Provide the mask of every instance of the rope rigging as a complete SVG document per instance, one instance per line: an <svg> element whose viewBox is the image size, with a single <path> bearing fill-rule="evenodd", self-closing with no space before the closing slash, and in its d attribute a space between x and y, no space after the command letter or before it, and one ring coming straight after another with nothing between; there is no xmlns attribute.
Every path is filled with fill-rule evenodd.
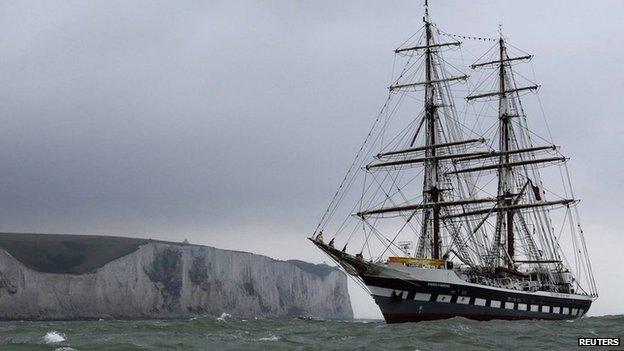
<svg viewBox="0 0 624 351"><path fill-rule="evenodd" d="M573 271L578 289L582 290L580 278L585 277L587 291L594 293L596 288L565 158L553 144L550 127L546 124L548 140L529 128L527 115L521 99L528 90L536 90L537 84L511 67L532 56L526 53L518 59L508 56L507 46L522 52L502 38L477 37L447 33L428 21L426 13L424 26L395 50L393 69L398 59L405 60L403 67L393 79L386 99L314 231L314 236L331 231L331 244L346 237L343 252L352 241L357 241L360 255L366 250L370 259L381 260L388 254L405 256L409 250L397 244L407 237L414 246L413 257L449 260L456 257L463 265L493 269L504 265L509 269L547 269L552 281L556 272ZM464 42L496 42L470 66L464 63ZM556 168L562 183L562 189L546 188L542 176L556 160L564 160ZM467 78L468 88L465 92L479 102L466 101L466 96L454 96L458 76ZM485 197L496 198L495 204L465 203L447 207L442 204ZM368 217L369 210L388 206L412 208ZM571 260L567 260L566 247L561 245L565 228L570 231ZM461 55L461 66L443 56L456 51ZM468 77L463 70L481 68L479 77ZM462 42L438 42L439 37L458 39ZM520 86L518 78L531 84L528 88ZM462 143L471 138L482 141L476 144ZM343 217L335 225L333 219L338 214ZM559 208L565 208L564 214L553 214ZM543 116L544 110L538 97L538 105ZM555 222L560 229L555 232Z"/></svg>

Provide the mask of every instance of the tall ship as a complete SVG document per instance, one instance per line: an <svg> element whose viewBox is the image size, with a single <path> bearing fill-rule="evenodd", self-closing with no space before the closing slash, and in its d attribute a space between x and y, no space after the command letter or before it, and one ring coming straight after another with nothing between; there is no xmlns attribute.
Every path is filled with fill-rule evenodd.
<svg viewBox="0 0 624 351"><path fill-rule="evenodd" d="M422 28L395 51L395 71L387 99L313 234L309 239L372 296L387 323L412 322L458 317L480 320L503 319L574 319L585 315L598 295L577 208L578 203L571 186L567 159L552 141L546 120L541 132L528 127L539 121L522 102L536 97L539 86L518 71L533 57L509 43L500 29L498 38L470 37L447 33L431 21L428 4L425 0ZM465 62L463 45L473 40L483 47L484 54L469 63Z"/></svg>

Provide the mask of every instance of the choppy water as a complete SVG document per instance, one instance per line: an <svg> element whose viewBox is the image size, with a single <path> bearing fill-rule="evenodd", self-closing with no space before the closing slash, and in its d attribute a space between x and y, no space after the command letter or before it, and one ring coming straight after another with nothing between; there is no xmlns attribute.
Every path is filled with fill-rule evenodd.
<svg viewBox="0 0 624 351"><path fill-rule="evenodd" d="M564 350L577 349L577 337L624 337L624 316L589 317L573 321L502 321L480 322L462 319L418 323L388 325L380 321L358 321L350 322L287 320L241 319L225 316L221 318L213 317L204 317L187 320L126 321L22 322L0 322L0 350L51 350L60 351L83 350L313 350L526 350ZM624 345L618 348L607 347L602 350L624 349Z"/></svg>

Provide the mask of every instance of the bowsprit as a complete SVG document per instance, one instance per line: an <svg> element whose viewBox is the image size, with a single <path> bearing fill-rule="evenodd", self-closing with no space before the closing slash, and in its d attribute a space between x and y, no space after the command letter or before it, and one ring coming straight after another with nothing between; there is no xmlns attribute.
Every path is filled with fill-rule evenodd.
<svg viewBox="0 0 624 351"><path fill-rule="evenodd" d="M525 114L524 96L537 91L539 86L518 72L532 56L510 44L500 28L497 41L475 40L473 45L487 45L481 58L470 64L463 64L462 48L467 42L439 40L441 36L449 36L431 21L426 1L422 28L394 51L395 61L403 64L390 85L387 99L310 240L338 264L371 294L388 323L439 319L459 316L478 320L501 319L573 319L584 315L597 297L597 292L567 166L567 159L550 139L528 127L536 121ZM561 185L545 180L561 179ZM474 37L454 35L453 39Z"/></svg>

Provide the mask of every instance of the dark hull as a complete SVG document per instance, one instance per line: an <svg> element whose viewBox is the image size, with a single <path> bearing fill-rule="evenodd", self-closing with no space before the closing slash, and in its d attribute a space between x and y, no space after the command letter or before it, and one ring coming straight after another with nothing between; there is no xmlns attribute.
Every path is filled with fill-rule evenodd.
<svg viewBox="0 0 624 351"><path fill-rule="evenodd" d="M369 288L387 323L415 322L460 317L478 320L500 319L505 320L540 319L554 320L573 319L583 316L589 309L594 300L583 295L544 293L533 293L466 283L458 279L453 283L448 283L438 280L426 280L389 278L384 272L387 268L355 257L321 242L311 239L311 241L344 268L347 273L359 277ZM445 274L445 269L428 270L429 275L434 276L439 273ZM395 277L398 272L394 272L391 276Z"/></svg>
<svg viewBox="0 0 624 351"><path fill-rule="evenodd" d="M482 321L494 320L495 319L506 320L549 319L553 320L578 318L578 316L536 312L518 311L510 311L503 308L496 308L433 302L405 301L398 303L390 298L376 296L375 300L382 311L384 318L387 323L396 323L415 322L445 319L459 317Z"/></svg>
<svg viewBox="0 0 624 351"><path fill-rule="evenodd" d="M380 308L387 323L415 322L460 317L482 321L495 319L508 320L537 319L560 320L578 318L587 312L591 305L591 300L544 296L540 296L528 293L512 292L458 285L431 283L438 286L429 286L430 283L421 281L406 281L395 279L369 277L364 279L373 293L373 297Z"/></svg>

